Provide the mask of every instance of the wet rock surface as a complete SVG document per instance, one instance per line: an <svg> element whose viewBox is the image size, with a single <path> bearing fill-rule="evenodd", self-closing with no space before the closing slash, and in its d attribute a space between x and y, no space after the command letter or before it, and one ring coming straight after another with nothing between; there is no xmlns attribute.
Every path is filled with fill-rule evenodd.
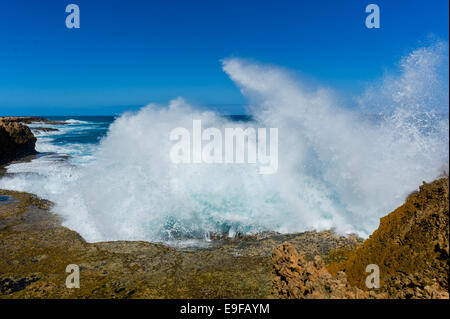
<svg viewBox="0 0 450 319"><path fill-rule="evenodd" d="M338 236L333 232L310 232L286 235L271 233L252 236L243 236L232 239L228 238L213 239L207 247L176 248L145 242L130 242L124 241L88 243L77 233L61 226L61 219L49 211L51 203L29 194L9 191L0 191L0 196L14 197L15 201L5 201L0 207L0 298L272 298L272 274L271 253L276 246L287 241L310 256L320 255L325 258L329 251L341 247L354 247L360 240L356 238L347 238ZM80 289L67 289L65 283L68 275L65 271L68 264L77 264L80 268Z"/></svg>

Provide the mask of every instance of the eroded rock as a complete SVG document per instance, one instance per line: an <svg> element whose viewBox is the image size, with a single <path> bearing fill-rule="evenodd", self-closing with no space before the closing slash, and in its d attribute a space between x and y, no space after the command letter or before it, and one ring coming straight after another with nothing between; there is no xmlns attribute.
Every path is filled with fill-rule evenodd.
<svg viewBox="0 0 450 319"><path fill-rule="evenodd" d="M0 118L0 165L1 165L28 155L36 154L35 148L36 138L28 127L17 121L11 121L6 118Z"/></svg>
<svg viewBox="0 0 450 319"><path fill-rule="evenodd" d="M316 256L313 261L307 261L304 256L298 253L294 246L289 243L284 243L276 248L272 255L273 270L274 278L272 283L274 296L278 298L301 299L347 299L370 298L380 298L385 297L373 291L368 292L352 286L348 283L347 278L344 272L338 272L336 277L332 276L327 269L324 262L320 256Z"/></svg>
<svg viewBox="0 0 450 319"><path fill-rule="evenodd" d="M273 251L272 260L274 277L273 288L275 296L285 298L449 298L448 289L449 265L449 178L445 177L421 186L419 191L411 194L405 204L381 219L380 226L365 242L354 249L344 249L332 251L327 258L329 263L326 267L321 259L316 257L313 262L309 262L289 244L284 244ZM371 264L378 265L380 272L380 287L376 290L369 290L366 286L366 267Z"/></svg>

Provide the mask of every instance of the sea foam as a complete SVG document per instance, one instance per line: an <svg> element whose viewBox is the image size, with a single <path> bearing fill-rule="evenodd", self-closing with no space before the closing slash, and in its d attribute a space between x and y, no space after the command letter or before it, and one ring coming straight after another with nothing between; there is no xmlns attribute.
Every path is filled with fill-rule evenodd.
<svg viewBox="0 0 450 319"><path fill-rule="evenodd" d="M320 230L334 228L341 233L357 233L364 237L376 229L380 218L401 204L407 195L425 181L431 181L448 168L448 117L442 117L440 113L448 113L448 45L442 42L416 50L402 60L398 73L386 76L367 90L352 106L340 105L337 93L325 88L312 88L282 69L235 58L223 60L223 69L238 86L249 102L249 111L255 122L255 127L276 127L279 132L279 168L275 175L261 175L252 164L173 164L170 159L170 131L176 127L191 127L193 120L201 120L204 127L224 128L234 126L248 127L250 123L234 123L214 112L200 111L181 98L173 100L166 106L151 104L134 113L127 113L115 120L88 164L81 166L59 164L41 175L18 175L0 180L0 187L34 192L57 203L53 210L64 217L64 225L77 231L88 241L121 240L143 240L159 242L205 238L212 232L225 232L231 236L239 232L248 234L263 231L295 232L313 229Z"/></svg>

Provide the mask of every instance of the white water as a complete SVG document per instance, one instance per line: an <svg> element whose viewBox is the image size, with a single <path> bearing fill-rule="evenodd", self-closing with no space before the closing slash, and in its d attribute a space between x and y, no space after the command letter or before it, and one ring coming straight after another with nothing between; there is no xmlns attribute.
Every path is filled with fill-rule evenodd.
<svg viewBox="0 0 450 319"><path fill-rule="evenodd" d="M222 68L239 87L250 103L250 112L257 122L257 127L276 127L279 131L279 169L275 175L260 175L254 165L243 164L172 165L169 156L170 147L169 134L174 127L192 127L192 119L201 119L203 127L224 127L237 126L212 112L198 111L180 98L170 102L167 107L148 105L136 113L125 114L112 124L107 136L87 163L72 165L62 162L42 163L43 159L11 166L9 172L33 172L37 174L21 174L0 180L0 187L32 192L56 202L55 212L64 216L66 226L77 231L88 241L128 240L169 241L178 238L202 238L210 232L225 231L232 235L237 232L253 233L264 230L291 232L335 227L341 233L356 232L364 237L376 229L380 218L401 204L407 195L424 181L431 181L448 167L448 120L438 120L436 112L448 112L448 48L446 44L439 43L416 50L402 60L398 74L387 76L370 88L358 101L359 107L353 108L338 104L336 94L324 88L312 89L280 69L237 59L226 59ZM362 117L363 113L379 113L385 113L385 121L373 121Z"/></svg>

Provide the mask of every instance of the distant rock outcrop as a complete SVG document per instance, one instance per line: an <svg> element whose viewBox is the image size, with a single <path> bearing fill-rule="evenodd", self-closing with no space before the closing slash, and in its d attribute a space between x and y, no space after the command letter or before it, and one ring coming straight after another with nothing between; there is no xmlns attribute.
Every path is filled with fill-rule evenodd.
<svg viewBox="0 0 450 319"><path fill-rule="evenodd" d="M429 184L425 183L420 187L420 191L410 195L405 204L381 219L380 226L363 244L352 250L342 251L338 261L331 261L326 268L321 260L317 259L313 262L308 262L296 252L294 248L286 244L278 247L273 253L272 258L274 278L273 283L273 291L276 296L283 298L421 298L449 298L448 289L449 263L449 177L439 179ZM377 264L380 270L380 288L369 291L364 284L368 274L365 270L368 264ZM331 255L336 260L336 253Z"/></svg>
<svg viewBox="0 0 450 319"><path fill-rule="evenodd" d="M0 165L1 165L28 155L31 155L36 153L35 147L36 139L30 129L15 118L0 118Z"/></svg>
<svg viewBox="0 0 450 319"><path fill-rule="evenodd" d="M40 117L0 117L0 121L5 121L19 123L26 124L37 123L41 123L53 125L62 125L67 124L66 122L62 121L56 121L50 120Z"/></svg>
<svg viewBox="0 0 450 319"><path fill-rule="evenodd" d="M55 132L59 131L59 130L55 128L43 127L33 127L33 131L38 133L42 133Z"/></svg>

